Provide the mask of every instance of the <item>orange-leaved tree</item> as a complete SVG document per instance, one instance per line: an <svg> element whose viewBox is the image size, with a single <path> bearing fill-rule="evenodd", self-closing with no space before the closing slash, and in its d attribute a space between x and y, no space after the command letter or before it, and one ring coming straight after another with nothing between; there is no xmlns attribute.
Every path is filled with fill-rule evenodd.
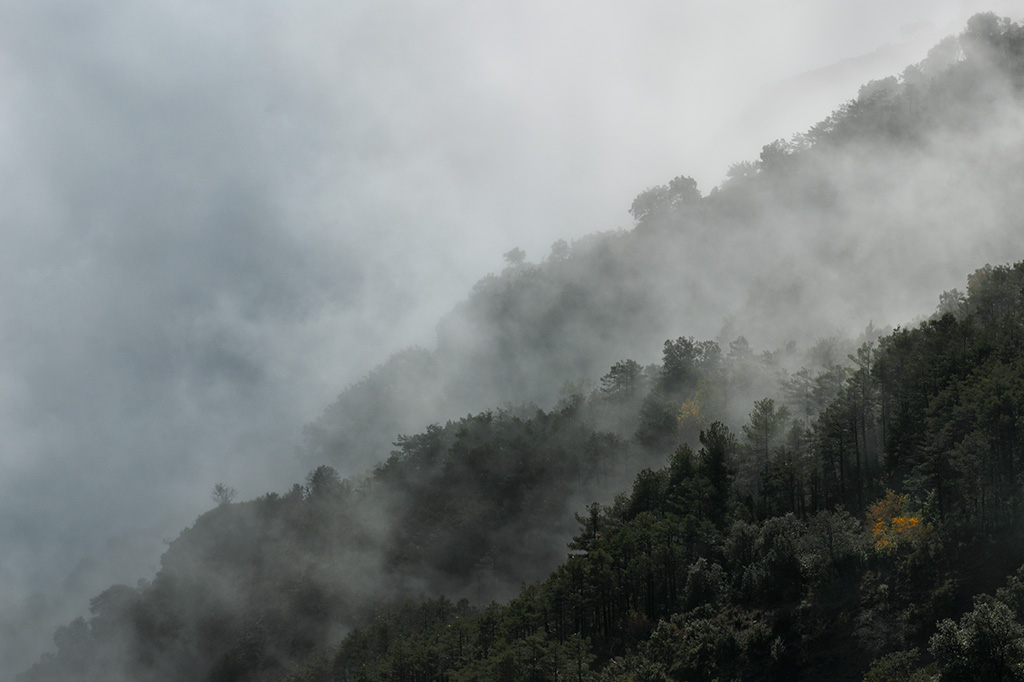
<svg viewBox="0 0 1024 682"><path fill-rule="evenodd" d="M932 527L925 523L920 513L911 511L909 501L906 495L896 493L890 490L885 496L871 505L868 510L868 526L871 531L876 551L883 553L892 553L902 546L919 546L927 537Z"/></svg>

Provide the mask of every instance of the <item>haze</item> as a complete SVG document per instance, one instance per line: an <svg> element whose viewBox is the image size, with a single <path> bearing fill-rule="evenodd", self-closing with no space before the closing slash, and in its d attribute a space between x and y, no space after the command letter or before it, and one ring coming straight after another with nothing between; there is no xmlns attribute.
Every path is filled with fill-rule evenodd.
<svg viewBox="0 0 1024 682"><path fill-rule="evenodd" d="M0 551L1 609L38 590L51 593L70 572L79 612L97 589L116 581L133 582L155 568L162 543L209 506L212 483L223 480L245 497L285 488L306 474L291 455L301 429L343 388L405 345L432 345L435 322L514 246L542 258L553 241L632 224L626 211L637 192L680 174L692 175L704 192L720 182L730 164L755 157L764 143L804 130L873 78L897 73L979 9L1019 15L1005 5L947 2L784 2L765 10L756 2L502 3L251 3L211 6L189 3L41 2L0 4L0 166L4 189L0 390ZM872 53L833 72L828 91L800 89L798 75Z"/></svg>

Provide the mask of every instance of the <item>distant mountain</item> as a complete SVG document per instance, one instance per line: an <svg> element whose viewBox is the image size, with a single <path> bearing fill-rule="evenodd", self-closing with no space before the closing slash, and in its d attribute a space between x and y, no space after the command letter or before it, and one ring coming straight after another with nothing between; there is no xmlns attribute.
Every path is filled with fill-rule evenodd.
<svg viewBox="0 0 1024 682"><path fill-rule="evenodd" d="M736 129L755 127L776 136L788 137L793 132L794 116L801 117L808 127L833 110L836 103L854 98L859 87L867 82L897 75L909 64L918 63L926 57L928 51L945 35L952 35L956 30L940 33L933 28L901 42L886 44L869 53L849 58L796 75L771 85L756 94L737 116Z"/></svg>

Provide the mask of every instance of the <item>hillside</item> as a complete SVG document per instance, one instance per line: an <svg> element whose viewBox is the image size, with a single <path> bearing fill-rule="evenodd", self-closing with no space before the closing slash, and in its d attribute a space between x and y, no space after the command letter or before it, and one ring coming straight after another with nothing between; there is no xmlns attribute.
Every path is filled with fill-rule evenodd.
<svg viewBox="0 0 1024 682"><path fill-rule="evenodd" d="M735 164L723 185L703 194L685 175L639 194L631 208L634 229L593 235L570 244L556 241L549 256L534 264L511 251L507 269L478 283L468 299L439 323L436 348L403 351L345 391L307 431L306 468L326 462L346 473L357 473L386 456L395 435L487 406L532 402L546 408L555 404L566 382L592 381L619 359L631 356L643 364L656 361L663 340L684 335L717 341L723 348L741 335L757 348L772 349L794 342L805 350L822 337L856 337L871 321L880 328L904 323L930 308L935 292L961 285L963 273L1019 252L1018 199L1022 192L1020 103L1021 71L1014 27L1001 27L995 17L978 17L960 38L942 41L921 64L908 67L901 76L865 84L860 93L806 133L765 145L756 160Z"/></svg>
<svg viewBox="0 0 1024 682"><path fill-rule="evenodd" d="M682 444L661 469L640 471L630 491L608 505L592 504L582 516L567 559L547 579L524 589L510 604L480 610L438 599L401 605L346 637L332 659L308 665L302 679L548 679L562 669L577 679L623 680L802 679L1017 679L1024 656L1024 537L1020 532L1021 412L1024 402L1024 263L976 271L966 296L953 301L958 306L913 329L901 329L858 351L859 366L808 430L767 399L756 404L739 438L718 421L701 430L699 451Z"/></svg>
<svg viewBox="0 0 1024 682"><path fill-rule="evenodd" d="M964 32L897 77L865 85L859 96L803 135L766 145L754 162L736 164L726 182L705 195L684 175L640 193L631 208L635 228L555 245L546 260L534 265L512 250L506 270L479 283L466 301L439 324L437 348L404 351L344 392L307 431L308 478L290 490L236 503L229 487L215 490L216 506L169 544L154 579L110 587L91 601L90 614L56 630L56 653L45 655L20 680L322 680L745 679L977 679L1012 679L1024 656L1021 541L1024 387L1024 264L977 267L1018 250L1024 67L1024 27L978 14ZM920 321L885 333L874 327L894 314ZM965 290L942 290L971 271Z"/></svg>
<svg viewBox="0 0 1024 682"><path fill-rule="evenodd" d="M650 679L821 679L858 679L872 663L880 671L930 664L947 679L986 660L991 641L963 644L964 633L986 627L1024 648L1019 578L969 610L974 593L996 591L1024 560L1019 514L1024 496L1015 474L1024 457L1018 416L1024 409L1024 264L976 270L965 295L949 292L940 299L943 310L915 329L899 329L856 352L854 368L806 369L777 384L777 397L758 400L737 434L706 415L737 383L773 373L772 358L681 338L665 344L662 365L632 375L627 361L605 376L600 389L570 398L551 413L487 412L401 439L392 457L359 483L343 479L324 465L287 493L236 504L225 498L170 545L154 581L113 586L91 601L92 617L57 629L58 654L42 658L21 680L130 679L135 680L544 679L567 666L581 679L621 679L629 671L648 670ZM594 422L638 408L633 443L593 430ZM630 491L583 508L575 500L637 469ZM568 558L558 565L550 540L570 537ZM644 467L665 444L679 442L664 465ZM516 579L537 580L504 606ZM575 532L560 523L575 504Z"/></svg>

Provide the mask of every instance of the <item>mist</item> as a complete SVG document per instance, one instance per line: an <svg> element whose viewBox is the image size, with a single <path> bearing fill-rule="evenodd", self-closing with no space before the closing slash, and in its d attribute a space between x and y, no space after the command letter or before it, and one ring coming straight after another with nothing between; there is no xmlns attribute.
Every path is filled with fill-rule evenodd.
<svg viewBox="0 0 1024 682"><path fill-rule="evenodd" d="M519 246L533 259L545 255L553 241L633 225L627 210L637 192L685 172L705 191L721 182L730 164L755 157L762 144L807 129L868 80L898 73L977 9L1011 10L968 3L805 3L794 0L764 12L757 3L538 4L516 3L484 8L461 3L263 3L217 8L166 2L149 4L46 2L0 5L0 71L7 89L0 105L0 169L6 190L0 213L5 228L0 419L5 437L0 454L0 609L13 608L35 591L54 598L53 623L81 610L104 585L151 576L166 541L209 507L212 484L224 480L245 499L304 479L306 465L292 454L303 429L345 388L402 347L435 344L435 326L481 276L502 269L502 253ZM831 90L793 86L831 68ZM750 116L768 103L772 116Z"/></svg>

